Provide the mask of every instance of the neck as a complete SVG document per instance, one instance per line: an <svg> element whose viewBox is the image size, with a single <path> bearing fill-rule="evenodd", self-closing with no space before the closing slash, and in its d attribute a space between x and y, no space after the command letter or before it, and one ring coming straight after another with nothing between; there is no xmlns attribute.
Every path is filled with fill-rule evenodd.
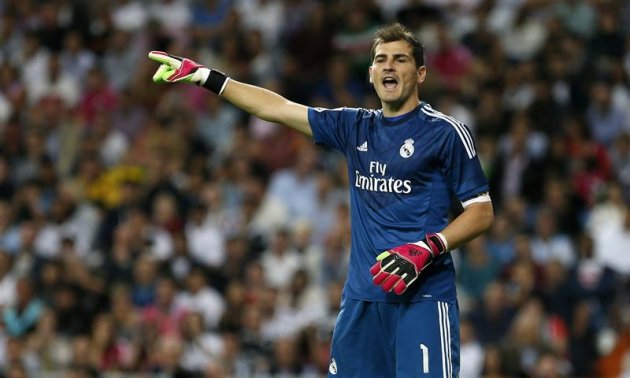
<svg viewBox="0 0 630 378"><path fill-rule="evenodd" d="M388 117L394 117L405 114L410 112L418 106L420 102L419 97L414 97L416 98L411 98L407 101L401 104L392 103L388 103L382 102L383 116Z"/></svg>

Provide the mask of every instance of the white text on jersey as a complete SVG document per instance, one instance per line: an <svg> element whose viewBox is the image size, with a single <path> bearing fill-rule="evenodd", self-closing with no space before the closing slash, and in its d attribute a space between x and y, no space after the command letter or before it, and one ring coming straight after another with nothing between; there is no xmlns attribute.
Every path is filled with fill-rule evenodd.
<svg viewBox="0 0 630 378"><path fill-rule="evenodd" d="M369 172L372 174L376 173L384 176L387 168L387 164L381 163L377 161L370 161Z"/></svg>
<svg viewBox="0 0 630 378"><path fill-rule="evenodd" d="M403 194L407 194L411 192L411 180L406 180L396 179L391 177L387 178L381 178L370 176L370 177L362 175L360 172L355 170L356 177L355 180L355 186L361 189L378 192L385 192Z"/></svg>
<svg viewBox="0 0 630 378"><path fill-rule="evenodd" d="M366 190L378 192L385 192L403 194L411 193L411 180L406 180L398 179L391 177L374 177L375 175L385 176L387 168L387 164L376 161L370 161L369 170L370 175L368 176L362 174L357 170L355 170L355 187Z"/></svg>

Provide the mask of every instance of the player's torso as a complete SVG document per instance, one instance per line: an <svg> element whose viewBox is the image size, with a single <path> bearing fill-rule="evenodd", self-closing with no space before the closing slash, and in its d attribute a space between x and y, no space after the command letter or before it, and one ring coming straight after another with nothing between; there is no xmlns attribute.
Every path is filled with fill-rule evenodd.
<svg viewBox="0 0 630 378"><path fill-rule="evenodd" d="M348 149L347 158L351 195L357 208L355 210L362 213L375 225L396 231L403 231L407 226L417 233L416 240L424 230L429 210L435 206L448 205L449 192L441 175L438 154L440 147L439 129L419 115L415 115L398 123L385 123L379 116L359 125L349 139L350 145L357 147ZM376 248L391 247L390 243L398 240L384 238L382 245L377 238L372 238Z"/></svg>
<svg viewBox="0 0 630 378"><path fill-rule="evenodd" d="M368 272L376 257L382 251L403 243L417 241L428 231L434 231L445 226L449 202L449 193L440 171L439 155L440 147L439 128L417 112L399 122L385 123L378 113L366 119L359 120L348 140L349 145L346 151L352 207L352 254L350 272L346 293L375 300L398 300L391 294L386 295L372 283ZM421 297L428 294L410 290L408 297ZM434 291L431 284L423 288Z"/></svg>

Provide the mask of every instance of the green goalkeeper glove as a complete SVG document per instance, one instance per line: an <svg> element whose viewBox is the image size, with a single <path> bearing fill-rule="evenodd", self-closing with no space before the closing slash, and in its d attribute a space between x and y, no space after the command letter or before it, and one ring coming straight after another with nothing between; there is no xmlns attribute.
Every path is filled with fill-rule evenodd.
<svg viewBox="0 0 630 378"><path fill-rule="evenodd" d="M175 83L180 82L196 84L210 90L215 93L221 95L229 79L226 75L219 71L211 69L189 59L173 55L160 51L151 51L147 56L151 59L161 64L154 74L152 80L157 83Z"/></svg>

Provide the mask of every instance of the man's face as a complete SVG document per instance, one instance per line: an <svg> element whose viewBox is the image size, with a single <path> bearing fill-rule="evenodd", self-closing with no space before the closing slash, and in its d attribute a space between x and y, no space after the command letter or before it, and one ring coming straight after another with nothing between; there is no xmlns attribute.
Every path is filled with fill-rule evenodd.
<svg viewBox="0 0 630 378"><path fill-rule="evenodd" d="M410 44L403 40L379 44L375 50L375 57L369 69L370 80L373 84L378 95L384 106L390 105L396 108L401 106L410 100L415 101L418 94L418 85L423 82L426 75L426 67L422 67L416 68L415 61L412 54L412 48Z"/></svg>

